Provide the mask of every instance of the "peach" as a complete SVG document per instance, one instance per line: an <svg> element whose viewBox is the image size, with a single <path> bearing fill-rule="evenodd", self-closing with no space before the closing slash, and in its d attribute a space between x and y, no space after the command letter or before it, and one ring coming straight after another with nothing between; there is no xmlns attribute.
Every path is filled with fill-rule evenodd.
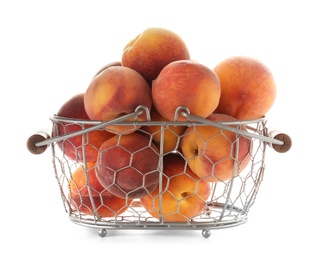
<svg viewBox="0 0 324 260"><path fill-rule="evenodd" d="M80 93L72 97L63 104L57 113L57 116L59 116L73 119L90 120L85 110L84 105L84 93ZM85 141L86 161L96 161L99 148L103 142L115 135L104 130L94 130L85 135ZM77 136L73 137L57 142L58 147L64 152L67 157L76 161L82 162L84 161L82 149L83 149L82 142L82 134ZM77 131L82 130L82 126L76 123L58 122L53 128L53 132L52 134L54 137L72 133ZM88 124L84 126L87 128L92 127L93 125Z"/></svg>
<svg viewBox="0 0 324 260"><path fill-rule="evenodd" d="M220 99L219 104L215 112L218 113L224 113L232 116L239 120L247 120L261 118L269 111L275 102L276 94L276 85L272 74L268 67L267 67L258 60L249 57L239 56L235 56L224 60L215 66L214 70L220 79L222 93Z"/></svg>
<svg viewBox="0 0 324 260"><path fill-rule="evenodd" d="M149 195L140 199L142 205L148 212L152 216L164 222L187 222L205 211L207 206L206 200L208 199L211 193L210 184L204 180L200 179L191 171L189 167L186 167L186 163L182 156L175 154L170 154L163 157L163 168L162 189L159 193L160 188L159 186ZM160 207L160 202L162 203Z"/></svg>
<svg viewBox="0 0 324 260"><path fill-rule="evenodd" d="M190 59L190 55L187 46L181 37L174 32L166 29L157 27L158 28L148 28L134 38L124 47L121 60L122 65L133 69L140 73L145 78L149 84L156 78L162 69L164 67L171 62L177 60L183 60Z"/></svg>
<svg viewBox="0 0 324 260"><path fill-rule="evenodd" d="M112 62L111 62L105 65L98 70L94 76L94 77L98 75L103 71L108 68L114 66L121 66L121 62L119 61L114 61Z"/></svg>
<svg viewBox="0 0 324 260"><path fill-rule="evenodd" d="M96 176L95 169L95 163L87 163L87 171L82 165L75 169L69 182L70 188L70 196L69 200L73 208L87 215L97 215L101 217L115 217L125 212L128 208L132 201L131 199L127 200L116 196L105 190L103 186L99 182Z"/></svg>
<svg viewBox="0 0 324 260"><path fill-rule="evenodd" d="M150 113L151 121L156 121L161 123L158 125L154 125L142 126L142 128L141 129L150 135L157 145L160 150L161 142L161 134L162 132L161 125L163 125L163 154L178 150L178 147L180 142L180 138L181 136L187 128L187 126L181 125L169 125L162 123L164 122L168 123L168 120L167 120L161 116L155 108L153 105Z"/></svg>
<svg viewBox="0 0 324 260"><path fill-rule="evenodd" d="M95 171L95 167L96 163L94 162L90 162L86 164L86 172L85 170L85 166L79 166L73 171L72 176L72 177L69 182L70 187L70 191L72 195L91 196L99 196L101 192L105 190L104 188L99 182L96 176ZM86 184L88 183L89 185Z"/></svg>
<svg viewBox="0 0 324 260"><path fill-rule="evenodd" d="M135 132L127 135L117 135L104 142L100 148L97 162L96 171L99 182L109 191L113 194L122 198L129 198L133 199L142 197L153 191L158 184L159 180L159 174L158 170L159 164L159 152L157 148L149 139L142 135Z"/></svg>
<svg viewBox="0 0 324 260"><path fill-rule="evenodd" d="M241 135L238 137L236 133L226 130L222 130L214 125L198 126L190 126L186 131L181 141L181 149L183 154L186 159L191 170L197 175L207 181L212 182L226 181L237 175L246 168L250 161L253 143L250 138ZM206 118L213 122L234 122L230 126L234 128L239 127L235 123L236 119L228 115L224 114L215 113ZM241 130L246 131L246 127L242 124ZM238 152L236 155L236 150L238 147Z"/></svg>
<svg viewBox="0 0 324 260"><path fill-rule="evenodd" d="M202 64L192 60L183 60L181 61L175 61L170 63L164 67L158 77L152 82L152 95L153 105L163 117L170 121L174 120L174 116L177 108L180 106L185 106L190 109L190 113L206 118L217 108L221 93L220 83L217 75L214 71ZM187 119L181 115L178 118L179 121L184 121Z"/></svg>
<svg viewBox="0 0 324 260"><path fill-rule="evenodd" d="M147 107L150 111L152 105L151 88L142 76L133 69L121 66L110 66L94 77L87 89L84 97L85 109L88 115L92 120L109 121L134 112L138 106L142 105ZM140 126L130 125L108 125L105 130L115 133L121 133L128 134L137 130ZM137 120L141 121L146 120L146 114L144 113L137 117ZM133 117L130 121L134 121Z"/></svg>

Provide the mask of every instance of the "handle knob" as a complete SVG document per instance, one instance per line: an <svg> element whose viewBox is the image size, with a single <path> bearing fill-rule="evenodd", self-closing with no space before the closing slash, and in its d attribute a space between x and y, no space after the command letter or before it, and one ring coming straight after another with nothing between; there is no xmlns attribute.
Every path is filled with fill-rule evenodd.
<svg viewBox="0 0 324 260"><path fill-rule="evenodd" d="M42 145L40 146L36 144L40 142L41 142L51 137L50 132L46 130L42 130L38 132L29 137L27 141L27 148L32 154L36 154L37 155L41 154L47 149L48 145Z"/></svg>
<svg viewBox="0 0 324 260"><path fill-rule="evenodd" d="M292 145L292 141L289 135L286 134L278 130L268 130L267 136L272 138L283 142L284 143L280 145L276 144L269 144L274 150L280 153L284 153L290 150L290 149Z"/></svg>

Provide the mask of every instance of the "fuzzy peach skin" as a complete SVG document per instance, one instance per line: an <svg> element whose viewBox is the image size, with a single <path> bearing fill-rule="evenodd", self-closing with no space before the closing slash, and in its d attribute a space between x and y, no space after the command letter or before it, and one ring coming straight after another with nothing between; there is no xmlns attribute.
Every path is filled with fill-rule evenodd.
<svg viewBox="0 0 324 260"><path fill-rule="evenodd" d="M84 105L84 93L80 93L72 97L63 104L59 110L56 115L59 116L74 119L90 120L90 119L85 110ZM97 158L98 150L102 143L113 136L115 135L104 130L96 130L85 134L85 143L84 147L86 152L86 162L95 162ZM82 135L79 135L57 142L57 146L62 150L67 157L71 159L79 162L83 162L84 160L83 156ZM52 133L53 137L59 136L72 133L77 131L82 130L82 126L74 123L59 122L54 125ZM84 127L87 128L94 126L89 124Z"/></svg>
<svg viewBox="0 0 324 260"><path fill-rule="evenodd" d="M140 73L145 78L149 84L155 79L163 68L172 61L190 59L189 51L186 44L180 36L174 32L164 28L152 27L153 28L148 28L139 34L133 39L127 43L123 50L121 61L122 65L133 69Z"/></svg>
<svg viewBox="0 0 324 260"><path fill-rule="evenodd" d="M241 135L237 138L236 133L226 130L222 130L217 127L210 125L205 126L190 126L186 131L181 141L181 149L183 154L186 159L191 170L198 176L209 182L213 182L226 181L237 175L245 169L250 162L253 145L252 141L247 137ZM206 118L214 122L225 122L232 121L235 123L236 119L226 114L215 113ZM238 151L237 160L235 160L236 156L235 152L238 144ZM245 125L241 126L241 130L247 131ZM231 127L235 128L237 127L234 123Z"/></svg>
<svg viewBox="0 0 324 260"><path fill-rule="evenodd" d="M86 174L85 167L85 166L80 165L73 171L72 176L69 182L69 186L71 194L75 195L88 196L86 197L93 196L99 196L101 192L103 192L105 189L99 182L96 176L95 171L95 167L96 163L94 162L90 162L86 164L87 173ZM88 180L89 186L88 188L87 182Z"/></svg>
<svg viewBox="0 0 324 260"><path fill-rule="evenodd" d="M183 60L169 63L168 65L164 67L158 77L153 81L152 88L152 93L153 105L163 117L170 121L174 120L174 116L177 108L180 106L184 106L188 107L191 113L205 118L211 114L217 108L221 93L220 83L217 75L214 71L202 64L192 60ZM185 121L187 119L181 115L179 115L178 121Z"/></svg>
<svg viewBox="0 0 324 260"><path fill-rule="evenodd" d="M94 77L98 75L106 69L113 66L121 66L121 62L119 61L114 61L109 63L108 63L100 68L95 74Z"/></svg>
<svg viewBox="0 0 324 260"><path fill-rule="evenodd" d="M151 88L143 77L133 69L121 66L110 66L94 77L86 90L84 98L85 109L88 115L92 120L109 121L134 112L138 106L142 105L147 107L150 111L152 105ZM106 130L115 133L121 133L128 134L133 132L140 127L132 125L130 126L112 125L106 127ZM138 116L137 120L141 121L146 120L146 116L144 112L142 115ZM133 117L130 121L134 121Z"/></svg>
<svg viewBox="0 0 324 260"><path fill-rule="evenodd" d="M161 193L159 192L160 188L159 186L149 195L140 199L143 206L148 212L152 216L164 222L188 222L193 218L204 212L207 206L206 201L209 197L211 192L210 184L196 176L187 166L186 168L185 160L180 155L174 154L169 154L163 157L163 168L162 189ZM160 208L160 200L162 197L162 208Z"/></svg>
<svg viewBox="0 0 324 260"><path fill-rule="evenodd" d="M72 207L76 210L78 210L84 214L89 215L104 217L115 217L125 212L133 201L130 199L127 200L116 196L105 190L103 186L99 182L96 176L95 169L95 163L88 163L87 166L87 172L84 167L80 165L72 174L71 178L69 181L70 193L69 200ZM94 203L94 208L91 200L91 196ZM87 179L89 184L87 186Z"/></svg>
<svg viewBox="0 0 324 260"><path fill-rule="evenodd" d="M250 57L236 56L224 60L215 66L214 70L220 80L222 91L219 104L215 111L217 113L224 113L232 116L239 120L244 120L257 119L265 116L274 104L277 92L275 80L269 68L260 61Z"/></svg>
<svg viewBox="0 0 324 260"><path fill-rule="evenodd" d="M122 198L129 198L133 199L145 196L155 189L159 181L159 174L158 170L159 164L159 152L157 147L149 139L142 135L135 132L127 135L117 135L104 142L100 148L97 161L96 172L99 182L109 191L113 194Z"/></svg>
<svg viewBox="0 0 324 260"><path fill-rule="evenodd" d="M166 154L170 152L178 150L178 149L180 142L181 135L184 133L187 128L187 126L183 125L167 125L168 121L160 115L153 105L152 107L150 115L151 119L151 121L154 121L161 122L160 125L152 125L144 126L140 129L142 130L149 134L149 137L152 137L153 140L156 144L159 149L161 148L161 144L163 144L163 149L163 154ZM163 128L163 143L162 142L161 137L162 139L162 132L161 125L164 125ZM166 121L166 124L162 123Z"/></svg>

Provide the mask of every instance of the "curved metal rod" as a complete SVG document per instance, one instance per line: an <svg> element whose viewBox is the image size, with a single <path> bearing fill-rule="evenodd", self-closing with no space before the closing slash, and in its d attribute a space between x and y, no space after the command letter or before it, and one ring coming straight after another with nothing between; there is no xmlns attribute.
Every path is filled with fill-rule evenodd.
<svg viewBox="0 0 324 260"><path fill-rule="evenodd" d="M119 122L134 118L142 114L143 112L142 107L138 107L133 113L125 115L115 119L109 121L103 122L100 123L91 127L87 128L71 133L55 137L39 142L34 145L38 146L42 146L50 144L54 142L57 142L70 138L87 133L96 130L103 128L110 125L113 125Z"/></svg>
<svg viewBox="0 0 324 260"><path fill-rule="evenodd" d="M234 133L253 138L256 138L262 141L266 141L265 142L279 145L283 145L284 143L283 141L275 139L270 137L259 135L245 131L222 124L224 123L215 122L211 121L199 116L184 112L181 112L181 114L189 120L193 120L199 122L210 125L212 125L223 130L234 132Z"/></svg>

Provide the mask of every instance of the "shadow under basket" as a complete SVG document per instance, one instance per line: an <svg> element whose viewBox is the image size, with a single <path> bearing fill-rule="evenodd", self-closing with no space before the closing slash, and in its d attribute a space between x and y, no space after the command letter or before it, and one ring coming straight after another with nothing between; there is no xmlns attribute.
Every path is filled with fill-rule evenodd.
<svg viewBox="0 0 324 260"><path fill-rule="evenodd" d="M31 136L27 141L27 147L32 154L41 154L49 147L51 147L53 168L65 210L72 222L86 227L98 229L99 236L105 237L109 229L126 230L146 229L151 230L201 230L203 237L209 237L213 229L229 228L243 224L247 221L250 208L254 203L265 172L265 156L267 148L272 148L276 151L282 153L288 151L291 146L291 140L289 136L277 130L270 130L266 125L267 121L265 117L256 120L216 122L191 114L187 108L180 108L176 112L174 121L151 121L149 110L145 107L139 107L131 114L106 122L74 119L55 116L51 117L52 131L40 131ZM122 169L106 167L113 177L110 185L102 185L102 190L98 189L98 185L92 186L98 169L98 165L102 164L103 151L91 142L90 134L96 131L108 131L112 126L124 126L123 131L111 130L109 132L118 140L113 149L122 149L129 155L128 159L122 158L126 163ZM136 188L145 190L147 172L142 172L135 167L135 158L141 151L149 149L154 150L157 160L155 172L158 180L153 194L149 189L144 197L131 196L132 191L125 191L117 182L120 173L130 168L142 177L142 184ZM185 175L193 187L190 193L180 198L172 188L171 182L176 178L165 173L165 160L167 156L179 156L183 162L183 166L175 175ZM189 159L184 154L181 146L184 139L189 135L187 131L178 132L177 128L191 129L190 134L194 134L204 141L204 147L193 157ZM191 160L203 158L211 165L210 175L216 177L211 181L207 177L197 176L193 179L188 173L191 169ZM136 150L128 150L121 141L124 136L136 133L147 138L148 142L146 147ZM208 153L214 146L215 154L219 152L219 147L215 145L215 140L226 141L229 153L216 161ZM232 167L229 177L225 179L217 178L219 164L226 163ZM166 150L163 142L168 138L167 134L172 134L174 146L170 149ZM87 161L88 146L97 154L95 162ZM242 138L250 144L243 158L240 151ZM110 189L113 185L123 191L123 196L119 197L111 194ZM208 184L209 190L208 194L200 194L199 187L203 182ZM201 133L201 129L209 127L214 133L207 138ZM137 121L137 116L146 112L147 121ZM187 121L177 121L179 113L187 118ZM166 209L167 205L174 204L173 211ZM77 180L74 175L76 171L81 172ZM142 164L146 163L151 158L143 158ZM143 198L148 196L146 205L143 204ZM199 203L199 211L197 211L195 203ZM243 166L242 160L248 160ZM151 205L147 206L147 201L151 201ZM189 211L195 215L187 214Z"/></svg>

